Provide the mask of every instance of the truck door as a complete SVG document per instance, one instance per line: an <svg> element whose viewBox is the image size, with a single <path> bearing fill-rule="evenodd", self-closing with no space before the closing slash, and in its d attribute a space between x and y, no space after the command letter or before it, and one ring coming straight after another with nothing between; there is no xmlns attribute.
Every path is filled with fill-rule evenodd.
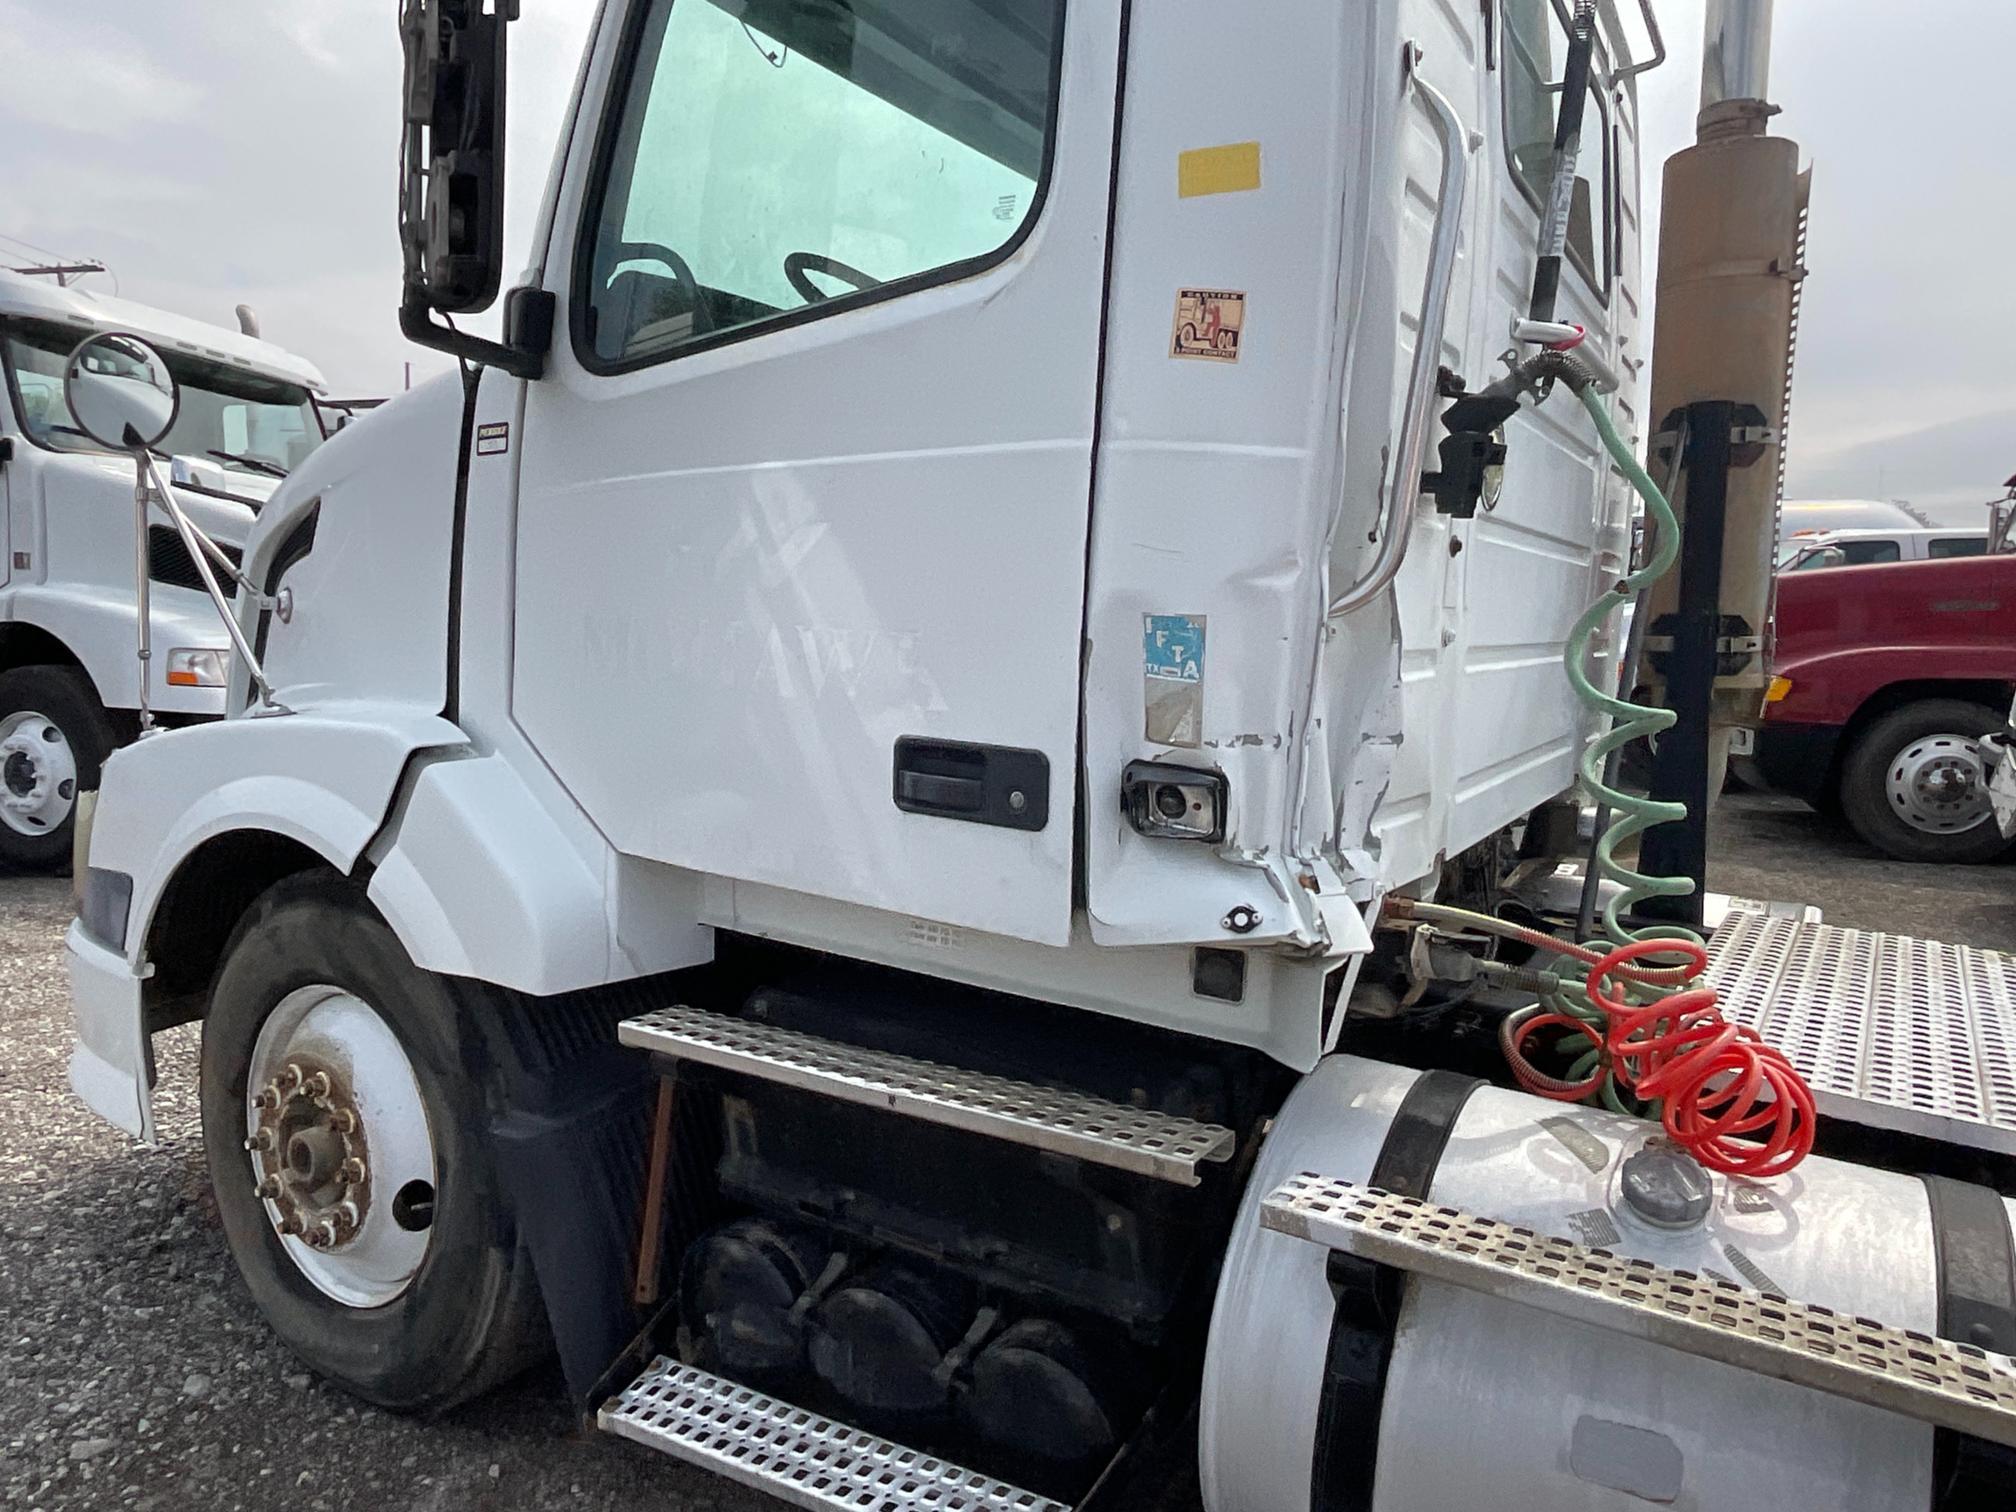
<svg viewBox="0 0 2016 1512"><path fill-rule="evenodd" d="M605 102L579 129L547 268L563 312L548 377L527 388L520 481L513 695L516 718L595 821L623 851L684 867L1039 941L1068 939L1081 629L1118 49L1116 7L1044 0L641 0L598 41L588 97Z"/></svg>

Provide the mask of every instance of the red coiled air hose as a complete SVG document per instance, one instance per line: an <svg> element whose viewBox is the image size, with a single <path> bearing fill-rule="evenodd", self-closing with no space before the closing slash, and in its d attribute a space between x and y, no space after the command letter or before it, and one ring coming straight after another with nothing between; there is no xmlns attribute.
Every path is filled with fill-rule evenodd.
<svg viewBox="0 0 2016 1512"><path fill-rule="evenodd" d="M1649 955L1692 957L1691 977L1706 969L1707 951L1699 944L1677 939L1651 939L1621 946L1598 960L1585 979L1588 996L1609 1020L1604 1042L1611 1075L1640 1098L1660 1102L1662 1122L1669 1136L1706 1167L1731 1175L1760 1179L1786 1174L1812 1151L1817 1115L1812 1093L1784 1055L1749 1029L1723 1020L1714 988L1695 987L1639 1005L1613 995L1612 979L1631 975L1628 964Z"/></svg>

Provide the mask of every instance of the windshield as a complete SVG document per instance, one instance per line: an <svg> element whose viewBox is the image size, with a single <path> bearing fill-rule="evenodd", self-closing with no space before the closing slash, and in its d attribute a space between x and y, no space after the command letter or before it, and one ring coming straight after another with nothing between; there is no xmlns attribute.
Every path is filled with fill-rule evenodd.
<svg viewBox="0 0 2016 1512"><path fill-rule="evenodd" d="M272 477L296 467L323 440L306 387L204 359L163 353L182 390L176 423L159 445L160 451L210 460L235 473ZM57 324L22 322L8 325L5 343L10 374L21 406L22 423L32 440L48 448L70 451L103 450L77 427L63 396L63 371L68 355L88 332Z"/></svg>

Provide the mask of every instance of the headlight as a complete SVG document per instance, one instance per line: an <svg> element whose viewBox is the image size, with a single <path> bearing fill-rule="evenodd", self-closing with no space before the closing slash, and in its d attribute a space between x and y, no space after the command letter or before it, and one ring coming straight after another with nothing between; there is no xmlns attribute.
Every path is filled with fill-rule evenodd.
<svg viewBox="0 0 2016 1512"><path fill-rule="evenodd" d="M223 688L227 681L229 652L220 648L173 648L167 654L165 681L172 687Z"/></svg>

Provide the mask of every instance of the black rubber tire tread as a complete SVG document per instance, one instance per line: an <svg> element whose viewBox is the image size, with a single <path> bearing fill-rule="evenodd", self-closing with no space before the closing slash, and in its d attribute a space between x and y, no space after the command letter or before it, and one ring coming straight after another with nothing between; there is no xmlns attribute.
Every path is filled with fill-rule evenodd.
<svg viewBox="0 0 2016 1512"><path fill-rule="evenodd" d="M1974 736L1998 731L2006 726L2006 712L1964 699L1934 698L1909 703L1879 718L1859 734L1842 765L1839 793L1843 812L1856 832L1873 847L1896 859L1912 862L1968 864L1991 862L2009 851L2016 843L2002 838L1993 819L1968 831L1947 835L1930 834L1913 828L1894 812L1887 797L1886 776L1889 764L1909 742L1922 735L1945 732Z"/></svg>
<svg viewBox="0 0 2016 1512"><path fill-rule="evenodd" d="M49 664L17 667L0 674L0 719L25 709L42 713L61 729L72 750L77 770L77 794L98 789L104 763L119 741L112 722L88 676L75 666ZM67 873L71 866L75 817L75 808L59 827L42 835L26 835L0 823L0 864L14 869Z"/></svg>
<svg viewBox="0 0 2016 1512"><path fill-rule="evenodd" d="M375 1405L399 1412L436 1414L500 1385L552 1352L532 1258L519 1238L496 1168L489 1124L523 1069L511 1063L517 1035L493 1032L483 1013L523 1014L511 995L437 977L414 966L397 939L352 882L320 871L286 878L261 896L235 931L215 984L201 1044L201 1107L205 1152L227 1241L253 1299L283 1342L313 1370ZM289 991L317 983L351 990L386 1019L408 1054L429 1113L437 1176L433 1241L413 1284L392 1302L373 1309L348 1308L318 1290L289 1258L254 1189L244 1148L247 1069L259 1027Z"/></svg>

